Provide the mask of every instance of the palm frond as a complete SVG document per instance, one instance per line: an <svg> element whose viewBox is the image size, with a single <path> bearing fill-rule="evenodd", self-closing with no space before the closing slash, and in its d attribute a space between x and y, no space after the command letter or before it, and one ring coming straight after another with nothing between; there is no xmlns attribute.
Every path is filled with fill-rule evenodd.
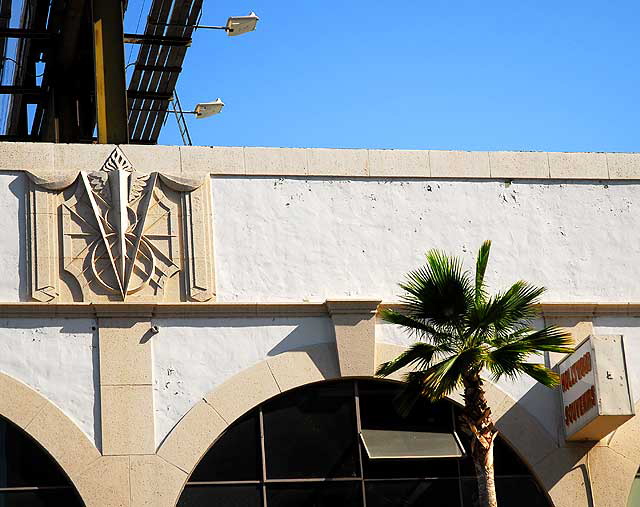
<svg viewBox="0 0 640 507"><path fill-rule="evenodd" d="M401 300L406 306L408 315L416 319L425 321L439 331L445 331L454 327L463 319L472 300L473 293L469 273L463 270L462 262L458 258L448 256L436 250L432 250L427 253L427 264L421 268L410 272L406 281L399 285L405 293L401 296Z"/></svg>
<svg viewBox="0 0 640 507"><path fill-rule="evenodd" d="M522 371L533 378L540 383L550 388L556 388L559 384L559 375L541 364L529 363L523 363L521 367Z"/></svg>
<svg viewBox="0 0 640 507"><path fill-rule="evenodd" d="M480 302L485 300L487 295L485 288L484 280L486 269L488 262L491 244L491 241L485 240L481 246L478 252L476 264L475 281L475 301Z"/></svg>
<svg viewBox="0 0 640 507"><path fill-rule="evenodd" d="M529 356L547 352L569 353L573 351L572 345L573 341L572 336L561 328L550 326L539 330L524 334L518 331L512 335L513 340L501 340L499 345L486 354L485 365L491 372L496 380L503 376L507 376L511 378L517 377L522 371L522 364L528 364L524 362Z"/></svg>
<svg viewBox="0 0 640 507"><path fill-rule="evenodd" d="M494 382L505 376L511 379L516 378L521 372L521 366L523 362L532 352L528 347L522 345L519 341L507 343L491 351L485 356L484 365L491 372Z"/></svg>
<svg viewBox="0 0 640 507"><path fill-rule="evenodd" d="M393 400L394 407L400 415L407 416L417 401L423 397L423 390L424 380L426 376L426 371L414 371L407 373L404 377L404 387Z"/></svg>
<svg viewBox="0 0 640 507"><path fill-rule="evenodd" d="M523 337L518 340L520 342L526 342L532 351L543 352L571 353L574 349L573 348L574 341L572 335L562 328L555 326L548 326Z"/></svg>
<svg viewBox="0 0 640 507"><path fill-rule="evenodd" d="M519 280L505 292L494 297L485 303L476 304L470 315L470 324L479 328L493 327L498 335L518 328L527 323L537 315L535 304L540 296L545 291L545 287L538 287Z"/></svg>
<svg viewBox="0 0 640 507"><path fill-rule="evenodd" d="M451 335L447 333L442 333L438 331L430 325L425 322L388 308L383 308L380 312L380 316L384 321L401 326L412 335L418 338L430 341L434 343L444 343L451 340Z"/></svg>
<svg viewBox="0 0 640 507"><path fill-rule="evenodd" d="M472 347L456 354L450 356L422 371L424 373L422 395L431 401L437 401L445 397L458 387L459 387L465 374L477 367L482 354L480 348Z"/></svg>
<svg viewBox="0 0 640 507"><path fill-rule="evenodd" d="M442 348L431 344L421 342L417 342L394 359L390 361L380 364L376 372L377 376L387 376L409 365L414 365L417 369L422 370L429 367L435 355L440 354L446 351Z"/></svg>

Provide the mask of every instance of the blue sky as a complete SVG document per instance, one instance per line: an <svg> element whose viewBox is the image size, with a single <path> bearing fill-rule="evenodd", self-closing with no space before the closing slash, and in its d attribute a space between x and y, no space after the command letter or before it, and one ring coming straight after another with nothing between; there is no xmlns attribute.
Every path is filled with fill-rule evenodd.
<svg viewBox="0 0 640 507"><path fill-rule="evenodd" d="M636 1L460 1L324 1L205 0L202 24L224 24L228 15L243 15L253 10L261 17L257 31L240 37L227 37L224 32L200 30L196 34L177 87L184 108L219 97L227 104L222 114L202 121L187 117L194 144L205 145L427 149L591 151L640 151L640 39L637 28L640 22L640 2ZM182 144L173 117L169 118L159 141L163 144ZM133 32L143 0L131 0L125 28Z"/></svg>

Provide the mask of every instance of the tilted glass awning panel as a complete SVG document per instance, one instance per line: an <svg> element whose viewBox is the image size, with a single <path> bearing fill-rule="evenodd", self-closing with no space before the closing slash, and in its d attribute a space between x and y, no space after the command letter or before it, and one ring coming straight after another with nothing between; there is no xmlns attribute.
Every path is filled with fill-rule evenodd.
<svg viewBox="0 0 640 507"><path fill-rule="evenodd" d="M465 454L464 449L455 433L445 433L385 430L369 430L363 429L360 435L366 451L370 459L416 459L439 458L462 458Z"/></svg>

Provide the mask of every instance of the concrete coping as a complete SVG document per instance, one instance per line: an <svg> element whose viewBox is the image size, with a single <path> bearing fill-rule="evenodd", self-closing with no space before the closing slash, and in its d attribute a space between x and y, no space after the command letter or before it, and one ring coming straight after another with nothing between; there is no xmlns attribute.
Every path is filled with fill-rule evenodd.
<svg viewBox="0 0 640 507"><path fill-rule="evenodd" d="M383 308L400 308L401 304L394 302L381 302L377 299L332 299L327 301L309 302L229 302L145 303L66 303L60 304L29 302L0 302L0 315L7 317L39 318L44 316L49 317L143 317L147 318L180 317L254 318L263 317L302 317L329 316L339 314L374 314ZM640 303L632 302L613 303L609 302L580 302L576 303L556 302L546 302L538 305L541 317L571 317L590 318L604 316L617 316L640 317Z"/></svg>
<svg viewBox="0 0 640 507"><path fill-rule="evenodd" d="M177 177L199 180L208 175L221 176L322 177L365 178L490 179L640 180L640 153L489 151L389 150L304 148L171 146L121 145L120 147L135 169L142 172L156 172ZM39 178L64 180L74 176L79 170L92 171L99 170L116 145L31 143L1 142L0 147L0 171L27 171Z"/></svg>

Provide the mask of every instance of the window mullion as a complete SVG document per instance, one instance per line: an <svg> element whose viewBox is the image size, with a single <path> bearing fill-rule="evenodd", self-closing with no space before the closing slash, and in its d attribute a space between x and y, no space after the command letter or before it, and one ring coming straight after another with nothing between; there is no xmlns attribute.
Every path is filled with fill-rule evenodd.
<svg viewBox="0 0 640 507"><path fill-rule="evenodd" d="M361 486L363 507L367 507L366 496L366 485L364 479L364 472L362 451L362 447L360 444L361 422L359 397L358 382L354 380L354 396L356 420L356 443L358 450L359 465Z"/></svg>
<svg viewBox="0 0 640 507"><path fill-rule="evenodd" d="M264 421L263 414L262 405L260 405L259 410L259 432L260 436L261 456L261 487L262 493L263 507L267 507L266 480L267 480L266 465L265 439L264 428Z"/></svg>

